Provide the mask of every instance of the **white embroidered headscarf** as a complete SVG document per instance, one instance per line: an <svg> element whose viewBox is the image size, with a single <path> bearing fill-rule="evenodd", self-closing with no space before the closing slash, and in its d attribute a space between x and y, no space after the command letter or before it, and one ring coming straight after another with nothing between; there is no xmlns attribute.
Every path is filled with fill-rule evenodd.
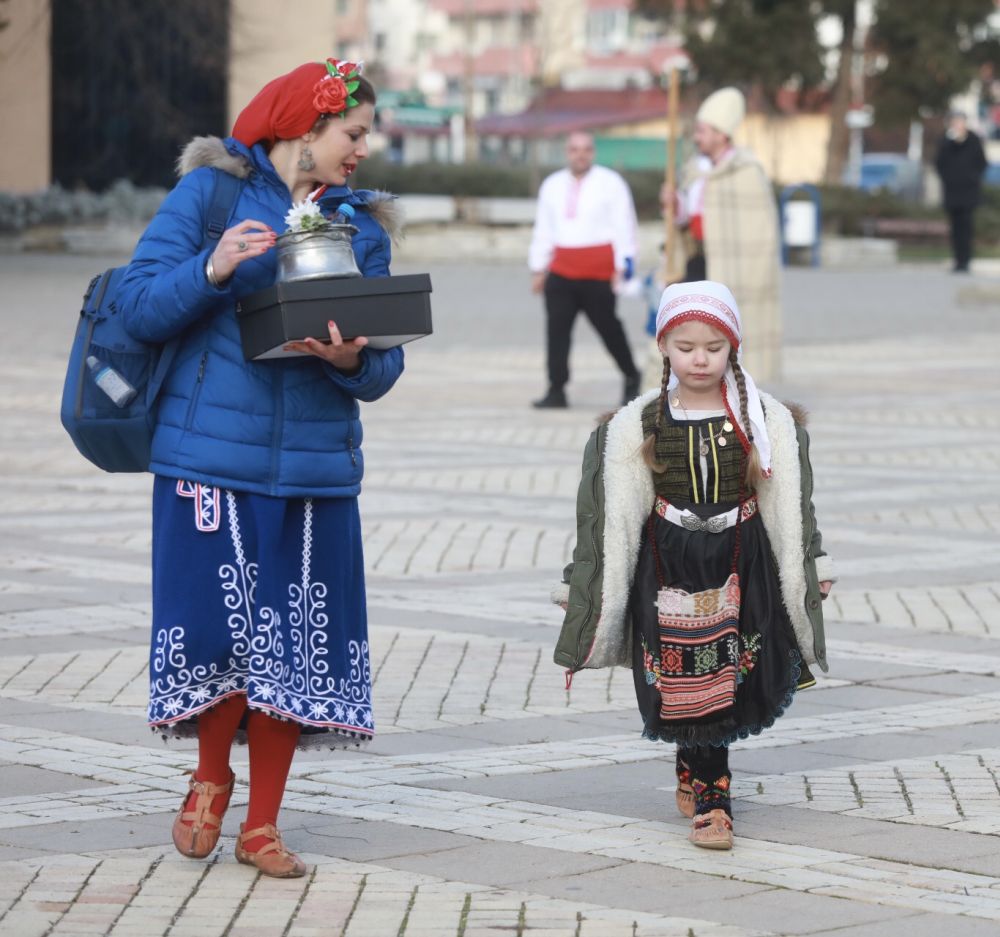
<svg viewBox="0 0 1000 937"><path fill-rule="evenodd" d="M723 396L726 411L737 430L737 434L745 451L752 445L757 448L764 477L771 477L771 449L759 393L751 376L742 365L742 330L739 310L731 291L723 284L711 281L695 281L673 284L666 288L661 295L656 320L656 334L657 342L667 332L684 322L693 320L702 321L722 332L736 351L744 378L747 401L747 411L750 427L745 426L740 413L738 387L732 365L728 365L723 380ZM668 392L679 384L676 374L672 372L668 384Z"/></svg>

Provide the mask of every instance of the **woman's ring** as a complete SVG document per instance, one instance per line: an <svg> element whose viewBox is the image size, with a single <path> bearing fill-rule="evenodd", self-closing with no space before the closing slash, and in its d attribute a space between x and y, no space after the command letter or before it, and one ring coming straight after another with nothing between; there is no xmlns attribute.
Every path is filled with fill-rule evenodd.
<svg viewBox="0 0 1000 937"><path fill-rule="evenodd" d="M237 248L239 252L245 252L248 248L248 243L244 240L240 239L237 244Z"/></svg>

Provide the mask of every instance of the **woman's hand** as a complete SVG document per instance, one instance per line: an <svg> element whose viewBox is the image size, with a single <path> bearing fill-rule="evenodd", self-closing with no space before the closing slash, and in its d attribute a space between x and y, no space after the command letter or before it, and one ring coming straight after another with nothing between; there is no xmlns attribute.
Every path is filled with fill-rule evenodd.
<svg viewBox="0 0 1000 937"><path fill-rule="evenodd" d="M310 337L300 341L290 342L284 346L284 350L313 355L320 358L349 375L360 369L360 352L369 343L366 337L358 337L346 343L332 319L328 324L330 339L329 343Z"/></svg>
<svg viewBox="0 0 1000 937"><path fill-rule="evenodd" d="M275 245L277 235L268 225L251 219L247 219L224 232L211 257L212 268L218 282L222 283L229 279L239 264L251 258L260 256Z"/></svg>
<svg viewBox="0 0 1000 937"><path fill-rule="evenodd" d="M833 581L827 580L819 582L819 588L821 593L821 597L824 599L828 596L833 586Z"/></svg>

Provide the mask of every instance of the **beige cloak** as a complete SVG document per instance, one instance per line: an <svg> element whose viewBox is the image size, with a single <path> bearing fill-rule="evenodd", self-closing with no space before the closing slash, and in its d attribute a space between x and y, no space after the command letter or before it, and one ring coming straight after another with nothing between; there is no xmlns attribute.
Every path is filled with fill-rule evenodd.
<svg viewBox="0 0 1000 937"><path fill-rule="evenodd" d="M730 157L710 170L706 179L702 207L703 234L708 279L728 285L739 305L743 325L744 364L757 381L767 382L779 380L781 375L781 339L782 335L779 286L780 241L776 199L771 183L758 160L749 150L737 148Z"/></svg>

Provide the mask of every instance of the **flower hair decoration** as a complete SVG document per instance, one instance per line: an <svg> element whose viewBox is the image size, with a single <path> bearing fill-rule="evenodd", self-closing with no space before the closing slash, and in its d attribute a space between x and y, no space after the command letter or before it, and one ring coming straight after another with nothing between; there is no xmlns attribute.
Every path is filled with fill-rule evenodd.
<svg viewBox="0 0 1000 937"><path fill-rule="evenodd" d="M339 114L343 117L347 109L359 103L352 95L358 89L363 63L339 62L335 59L327 58L326 63L327 74L317 81L313 87L313 105L320 114Z"/></svg>

